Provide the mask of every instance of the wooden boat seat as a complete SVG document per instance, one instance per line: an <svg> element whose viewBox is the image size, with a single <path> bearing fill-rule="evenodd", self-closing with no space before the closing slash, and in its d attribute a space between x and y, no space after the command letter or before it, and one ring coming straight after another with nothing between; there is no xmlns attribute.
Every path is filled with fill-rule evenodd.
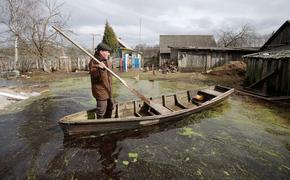
<svg viewBox="0 0 290 180"><path fill-rule="evenodd" d="M137 117L142 117L142 115L137 112L134 112L134 115Z"/></svg>
<svg viewBox="0 0 290 180"><path fill-rule="evenodd" d="M214 90L208 89L204 89L206 90L200 90L199 92L202 94L213 96L218 96L222 94L224 93L222 93Z"/></svg>
<svg viewBox="0 0 290 180"><path fill-rule="evenodd" d="M202 102L194 98L192 98L191 102L196 105L199 106L203 103Z"/></svg>
<svg viewBox="0 0 290 180"><path fill-rule="evenodd" d="M160 114L160 115L172 113L172 111L171 111L167 108L163 106L160 104L155 103L151 102L150 103L150 107Z"/></svg>

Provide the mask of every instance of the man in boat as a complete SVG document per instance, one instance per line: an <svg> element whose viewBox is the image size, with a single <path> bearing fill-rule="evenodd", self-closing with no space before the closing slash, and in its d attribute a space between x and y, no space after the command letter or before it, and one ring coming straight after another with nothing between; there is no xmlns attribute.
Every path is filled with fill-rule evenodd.
<svg viewBox="0 0 290 180"><path fill-rule="evenodd" d="M112 50L108 45L104 43L101 43L96 47L94 56L102 63L99 64L95 61L92 58L89 64L89 70L91 78L91 85L92 93L97 102L96 109L96 114L98 119L105 118L111 118L113 108L112 93L112 76L110 72L105 69L105 65L107 67L111 67L111 63L109 61L109 57Z"/></svg>

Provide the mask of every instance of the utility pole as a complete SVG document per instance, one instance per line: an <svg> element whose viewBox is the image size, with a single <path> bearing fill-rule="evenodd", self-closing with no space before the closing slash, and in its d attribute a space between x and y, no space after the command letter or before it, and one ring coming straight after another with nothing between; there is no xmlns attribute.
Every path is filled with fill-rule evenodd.
<svg viewBox="0 0 290 180"><path fill-rule="evenodd" d="M92 46L92 50L94 53L95 45L95 37L97 34L92 33L92 38L93 36L92 43L93 43Z"/></svg>
<svg viewBox="0 0 290 180"><path fill-rule="evenodd" d="M141 25L142 19L140 17L140 21L139 32L139 43L138 50L140 53L140 49L141 47L140 48L141 44Z"/></svg>

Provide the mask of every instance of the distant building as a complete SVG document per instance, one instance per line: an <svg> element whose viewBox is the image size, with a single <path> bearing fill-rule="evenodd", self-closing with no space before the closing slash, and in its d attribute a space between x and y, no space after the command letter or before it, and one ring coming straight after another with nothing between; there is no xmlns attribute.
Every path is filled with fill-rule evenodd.
<svg viewBox="0 0 290 180"><path fill-rule="evenodd" d="M213 47L170 47L171 51L170 58L171 60L175 60L178 62L177 63L174 61L178 66L179 71L186 72L198 71L199 72L204 72L215 67L228 63L231 61L241 61L243 55L252 53L258 51L258 48L235 48Z"/></svg>
<svg viewBox="0 0 290 180"><path fill-rule="evenodd" d="M113 61L113 68L119 68L119 71L126 72L129 70L127 69L140 69L142 66L142 53L139 52L133 49L127 45L119 38L117 38L118 42L118 52L117 59L116 57Z"/></svg>
<svg viewBox="0 0 290 180"><path fill-rule="evenodd" d="M254 94L262 96L290 96L290 20L288 20L278 29L260 49L260 52L248 55L243 56L246 62L247 66L245 81L245 85L248 90Z"/></svg>
<svg viewBox="0 0 290 180"><path fill-rule="evenodd" d="M160 52L159 65L161 65L165 63L169 63L174 60L177 64L177 59L171 59L170 55L171 51L170 47L217 47L217 45L213 36L211 35L160 35L159 46L160 44Z"/></svg>
<svg viewBox="0 0 290 180"><path fill-rule="evenodd" d="M144 61L142 62L144 62L144 66L148 67L152 67L153 64L155 67L159 65L159 51L160 53L159 47L146 47L142 49Z"/></svg>

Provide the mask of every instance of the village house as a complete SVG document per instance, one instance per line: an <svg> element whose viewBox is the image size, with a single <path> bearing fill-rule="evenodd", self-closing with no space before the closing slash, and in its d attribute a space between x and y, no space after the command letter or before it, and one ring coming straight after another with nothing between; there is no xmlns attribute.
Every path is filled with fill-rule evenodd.
<svg viewBox="0 0 290 180"><path fill-rule="evenodd" d="M177 59L171 59L171 51L170 47L217 47L217 45L212 35L160 35L159 43L160 47L160 53L159 64L160 66L164 64L173 62L177 63Z"/></svg>
<svg viewBox="0 0 290 180"><path fill-rule="evenodd" d="M235 61L242 60L242 56L248 54L252 53L257 52L259 48L248 47L233 48L217 47L214 37L211 35L160 35L160 66L167 63L174 64L178 67L179 71L186 72L194 72L192 71L204 72L215 67L220 66L227 63L231 61Z"/></svg>
<svg viewBox="0 0 290 180"><path fill-rule="evenodd" d="M287 98L290 99L290 35L290 20L288 20L278 29L260 49L258 53L251 54L243 56L247 65L245 81L244 83L248 91L253 94L264 97L276 97L276 99L283 99Z"/></svg>
<svg viewBox="0 0 290 180"><path fill-rule="evenodd" d="M241 61L243 55L248 54L255 52L257 52L258 48L243 48L245 47L237 48L214 47L170 47L171 50L170 59L175 60L177 60L177 63L179 71L186 72L190 72L194 71L201 72L205 72L215 67L221 66L221 65L229 63L231 61Z"/></svg>
<svg viewBox="0 0 290 180"><path fill-rule="evenodd" d="M142 49L144 61L144 67L152 67L152 64L155 68L156 67L159 65L159 51L160 53L159 47L144 47L146 48Z"/></svg>
<svg viewBox="0 0 290 180"><path fill-rule="evenodd" d="M139 69L141 68L143 63L142 60L142 53L137 51L133 49L127 45L119 38L117 38L118 44L118 48L117 57L113 59L113 69L119 68L117 69L122 72L126 72L130 69Z"/></svg>

